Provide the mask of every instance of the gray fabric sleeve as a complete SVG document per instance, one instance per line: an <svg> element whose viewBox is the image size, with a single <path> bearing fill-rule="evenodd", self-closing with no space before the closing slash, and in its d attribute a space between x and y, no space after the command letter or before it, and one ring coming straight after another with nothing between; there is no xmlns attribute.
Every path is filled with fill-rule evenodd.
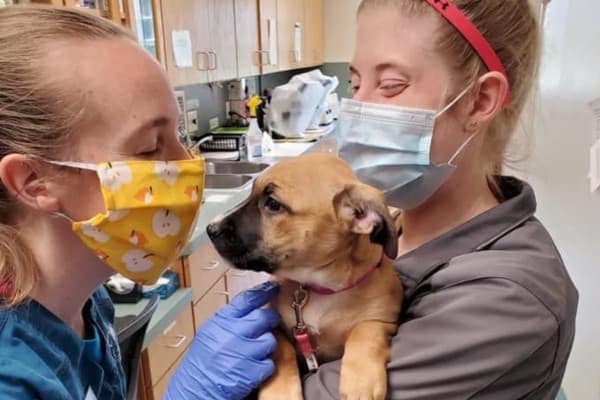
<svg viewBox="0 0 600 400"><path fill-rule="evenodd" d="M518 284L504 278L484 278L460 283L439 289L413 301L407 315L407 321L400 325L398 333L392 340L391 362L388 367L388 398L396 400L407 399L413 400L428 399L460 400L471 399L500 400L523 398L542 384L551 370L556 347L556 340L558 325L556 319L532 293ZM306 378L304 384L304 396L306 400L330 400L339 398L338 392L340 361L321 366L318 372Z"/></svg>

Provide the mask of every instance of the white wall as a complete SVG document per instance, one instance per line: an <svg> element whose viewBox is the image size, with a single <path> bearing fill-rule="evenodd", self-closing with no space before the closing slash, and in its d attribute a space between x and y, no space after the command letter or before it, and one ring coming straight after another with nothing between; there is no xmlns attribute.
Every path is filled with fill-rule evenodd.
<svg viewBox="0 0 600 400"><path fill-rule="evenodd" d="M539 95L534 116L534 131L530 138L532 153L528 160L520 166L525 169L524 175L532 184L537 192L539 207L538 216L546 225L555 239L580 294L576 339L564 383L569 400L600 400L600 193L590 194L587 177L589 169L589 149L595 139L595 120L588 104L592 99L600 97L600 26L597 19L600 14L600 2L596 0L560 0L549 3L544 24L544 58L539 85Z"/></svg>
<svg viewBox="0 0 600 400"><path fill-rule="evenodd" d="M350 62L354 51L356 22L355 21L357 8L361 0L324 0L325 27L324 32L325 62L329 63L336 62Z"/></svg>

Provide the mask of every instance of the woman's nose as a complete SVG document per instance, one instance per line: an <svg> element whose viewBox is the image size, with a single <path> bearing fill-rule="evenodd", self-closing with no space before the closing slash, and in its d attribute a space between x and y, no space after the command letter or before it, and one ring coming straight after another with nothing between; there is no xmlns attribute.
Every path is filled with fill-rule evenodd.
<svg viewBox="0 0 600 400"><path fill-rule="evenodd" d="M371 97L367 88L361 87L353 93L352 99L357 101L368 102L371 98Z"/></svg>

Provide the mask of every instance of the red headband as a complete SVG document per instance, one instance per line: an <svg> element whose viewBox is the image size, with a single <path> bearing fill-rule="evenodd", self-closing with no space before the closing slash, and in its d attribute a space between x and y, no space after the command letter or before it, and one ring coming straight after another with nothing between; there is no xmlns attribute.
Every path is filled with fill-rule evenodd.
<svg viewBox="0 0 600 400"><path fill-rule="evenodd" d="M508 76L502 62L495 51L487 40L471 20L462 13L460 9L448 0L424 0L428 3L444 17L448 22L454 26L469 43L487 67L489 71L494 71L502 73L508 80ZM508 105L511 96L509 87L508 93L506 97L504 105Z"/></svg>

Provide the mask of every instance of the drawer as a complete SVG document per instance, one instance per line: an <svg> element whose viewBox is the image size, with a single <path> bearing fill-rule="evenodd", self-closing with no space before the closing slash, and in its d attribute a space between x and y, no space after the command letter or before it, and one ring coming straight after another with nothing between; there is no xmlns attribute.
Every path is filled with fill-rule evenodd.
<svg viewBox="0 0 600 400"><path fill-rule="evenodd" d="M252 271L244 271L233 269L229 269L226 274L227 290L231 298L232 298L239 293L247 289L267 281L271 279L270 275L262 272L260 273Z"/></svg>
<svg viewBox="0 0 600 400"><path fill-rule="evenodd" d="M168 328L158 337L154 340L148 348L148 362L151 385L155 385L186 350L191 343L194 337L194 329L191 308L186 308Z"/></svg>
<svg viewBox="0 0 600 400"><path fill-rule="evenodd" d="M226 291L225 278L221 277L217 282L206 294L203 298L194 305L194 318L196 329L200 326L219 309L228 302L228 294Z"/></svg>
<svg viewBox="0 0 600 400"><path fill-rule="evenodd" d="M174 365L172 365L159 381L154 386L152 389L153 399L156 400L162 400L167 390L170 379L174 373L183 358L183 354L179 359L177 359Z"/></svg>
<svg viewBox="0 0 600 400"><path fill-rule="evenodd" d="M208 291L224 274L229 267L216 252L210 243L207 243L189 256L187 266L186 276L189 277L187 283L193 289L194 295L194 302L201 299Z"/></svg>

